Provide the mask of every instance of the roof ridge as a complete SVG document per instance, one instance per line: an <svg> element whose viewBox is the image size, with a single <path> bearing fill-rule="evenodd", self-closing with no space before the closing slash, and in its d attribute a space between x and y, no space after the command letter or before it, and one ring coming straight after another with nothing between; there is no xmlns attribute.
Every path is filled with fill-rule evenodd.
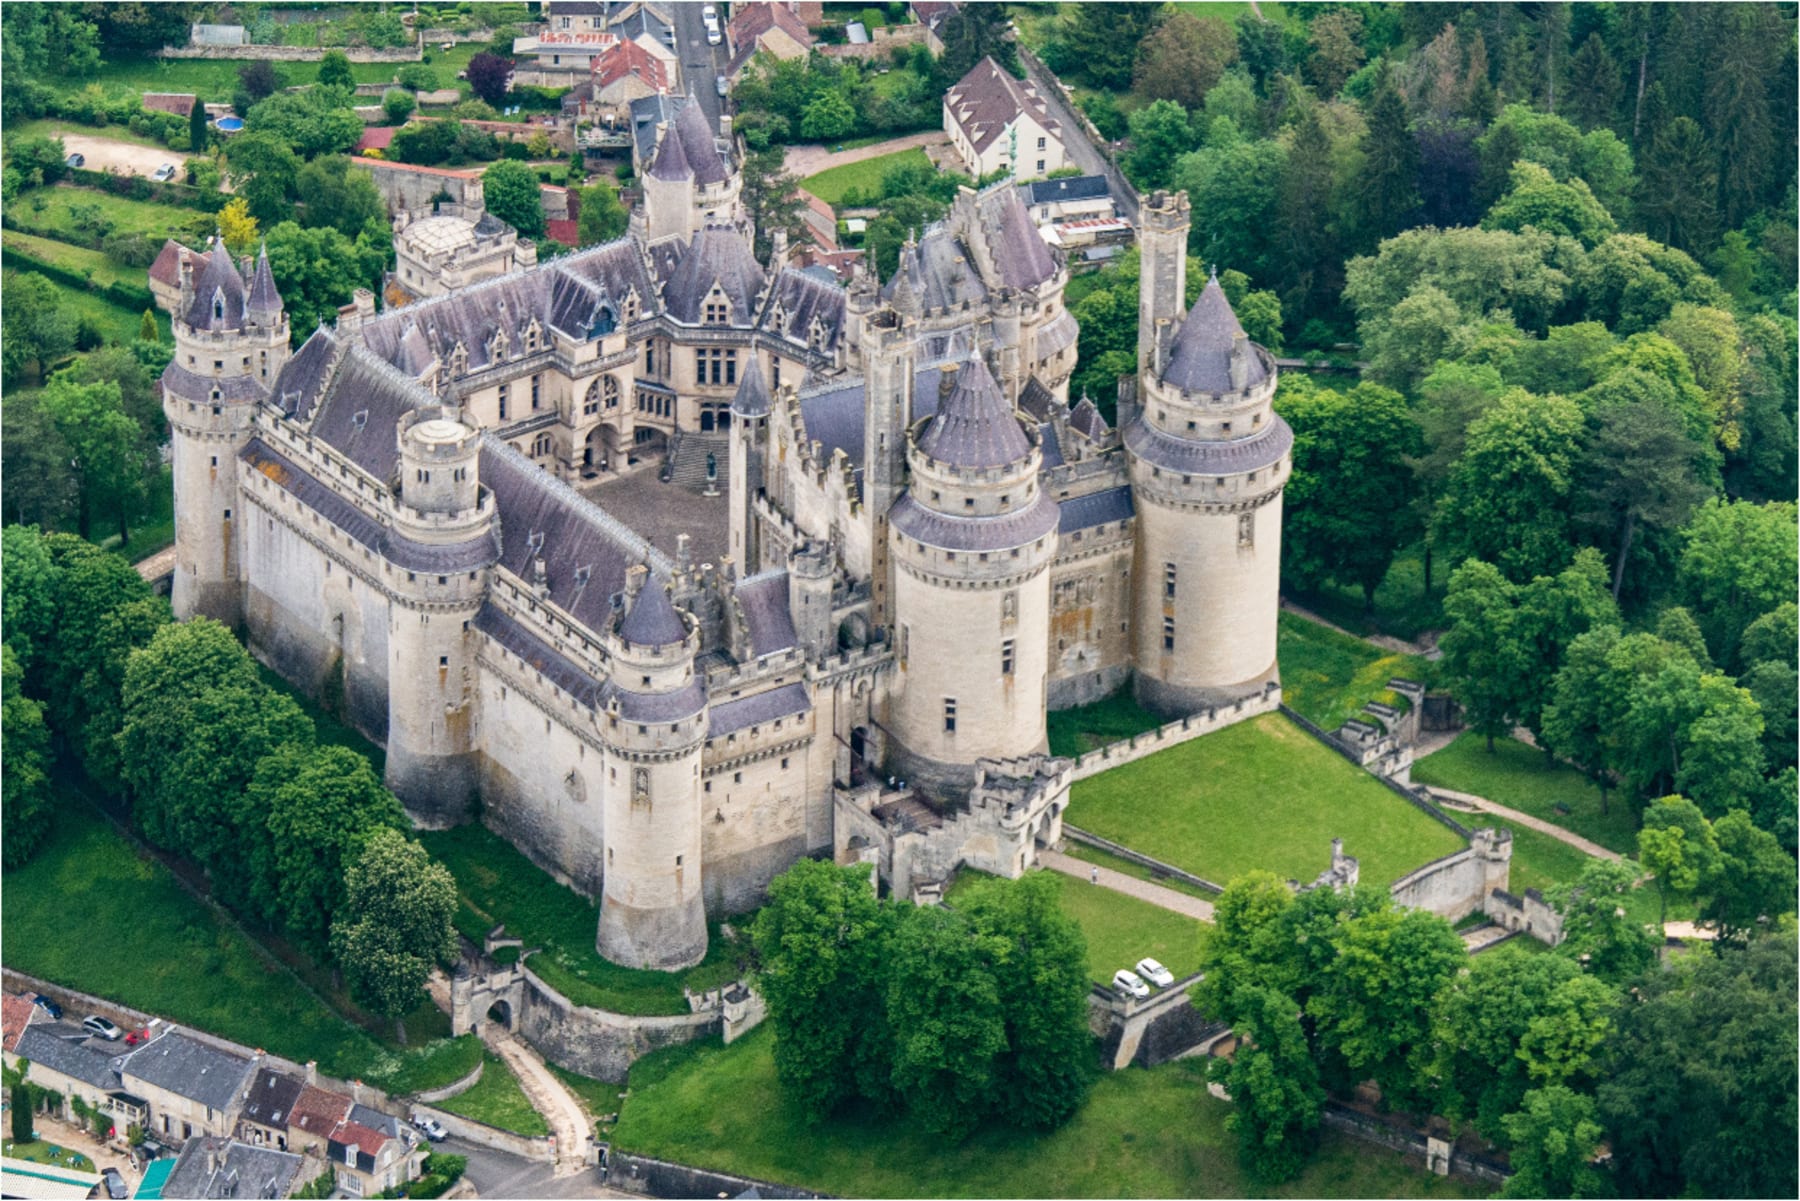
<svg viewBox="0 0 1800 1201"><path fill-rule="evenodd" d="M537 466L502 437L490 430L484 430L481 435L482 449L494 451L499 459L517 470L520 478L530 487L566 505L632 552L635 561L650 564L653 573L659 569L666 575L673 572L673 562L652 544L597 503L583 496L569 484Z"/></svg>
<svg viewBox="0 0 1800 1201"><path fill-rule="evenodd" d="M473 295L479 295L503 285L537 277L540 272L560 271L577 260L584 260L623 243L633 242L632 234L627 233L611 241L538 262L534 265L482 280L450 292L412 302L400 308L388 308L368 324L386 327L399 313L418 314L432 311L452 300L466 299Z"/></svg>

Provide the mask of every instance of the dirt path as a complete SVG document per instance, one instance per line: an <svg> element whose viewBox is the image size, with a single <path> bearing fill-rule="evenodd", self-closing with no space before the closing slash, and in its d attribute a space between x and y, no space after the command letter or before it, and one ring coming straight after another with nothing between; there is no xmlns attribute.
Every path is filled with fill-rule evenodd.
<svg viewBox="0 0 1800 1201"><path fill-rule="evenodd" d="M941 129L897 138L868 146L833 152L824 144L792 145L785 151L784 170L802 181L809 176L834 167L864 161L916 147L924 147L947 143L949 139Z"/></svg>
<svg viewBox="0 0 1800 1201"><path fill-rule="evenodd" d="M1043 866L1070 876L1095 882L1101 886L1200 921L1212 922L1214 910L1211 903L1178 891L1138 879L1113 869L1096 865L1050 850L1039 851L1038 860Z"/></svg>
<svg viewBox="0 0 1800 1201"><path fill-rule="evenodd" d="M1427 785L1427 792L1440 799L1462 803L1453 807L1471 808L1496 815L1523 826L1548 835L1591 856L1615 861L1621 859L1621 855L1552 823L1476 795Z"/></svg>
<svg viewBox="0 0 1800 1201"><path fill-rule="evenodd" d="M101 136L66 131L61 133L66 153L80 153L86 157L85 168L91 170L106 170L117 167L121 173L149 176L165 164L180 165L186 156L161 147L149 147Z"/></svg>
<svg viewBox="0 0 1800 1201"><path fill-rule="evenodd" d="M1309 609L1283 596L1280 601L1281 608L1347 636L1358 639L1378 648L1391 652L1418 655L1430 658L1436 656L1437 632L1429 631L1417 641L1408 641L1384 634L1360 635L1347 630Z"/></svg>
<svg viewBox="0 0 1800 1201"><path fill-rule="evenodd" d="M512 1069L529 1101L549 1123L557 1147L556 1176L578 1175L587 1169L591 1134L585 1111L578 1102L547 1068L540 1056L519 1038L493 1023L482 1023L481 1034L484 1043Z"/></svg>

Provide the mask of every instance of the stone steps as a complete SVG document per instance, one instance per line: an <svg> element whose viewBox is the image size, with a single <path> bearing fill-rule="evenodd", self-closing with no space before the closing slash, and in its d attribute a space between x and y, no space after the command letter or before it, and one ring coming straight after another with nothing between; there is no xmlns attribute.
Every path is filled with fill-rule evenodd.
<svg viewBox="0 0 1800 1201"><path fill-rule="evenodd" d="M729 454L730 436L728 431L690 432L683 433L673 453L673 459L668 469L668 481L697 494L707 492L707 457L710 452L714 456L716 477L712 487L721 493L727 489L729 481Z"/></svg>

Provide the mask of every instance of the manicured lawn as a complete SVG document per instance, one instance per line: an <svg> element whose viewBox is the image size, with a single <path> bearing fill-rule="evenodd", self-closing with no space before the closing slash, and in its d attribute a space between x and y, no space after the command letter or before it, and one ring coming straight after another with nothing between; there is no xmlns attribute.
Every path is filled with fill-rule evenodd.
<svg viewBox="0 0 1800 1201"><path fill-rule="evenodd" d="M138 200L95 189L59 185L54 187L35 189L14 203L12 213L21 223L54 235L79 234L80 230L70 212L74 206L95 206L112 224L111 233L141 233L160 243L162 239L172 237L193 242L215 229L216 216L193 209ZM145 273L140 271L135 282L144 285ZM41 209L35 204L40 198L45 202Z"/></svg>
<svg viewBox="0 0 1800 1201"><path fill-rule="evenodd" d="M142 313L114 304L98 294L70 286L42 275L58 293L60 307L77 318L90 317L107 343L127 344L136 338L141 328ZM169 337L165 319L158 310L159 325L165 342ZM8 230L7 239L14 238L14 234Z"/></svg>
<svg viewBox="0 0 1800 1201"><path fill-rule="evenodd" d="M766 1025L726 1048L715 1040L654 1053L633 1065L628 1100L613 1141L629 1151L844 1196L889 1197L1236 1197L1458 1197L1486 1195L1460 1182L1433 1176L1394 1153L1329 1135L1300 1178L1269 1193L1245 1178L1238 1166L1234 1139L1223 1126L1230 1107L1206 1093L1204 1060L1183 1060L1153 1069L1131 1069L1102 1076L1082 1110L1053 1134L1035 1134L993 1124L957 1145L890 1118L856 1115L809 1126L788 1103L778 1084L773 1063L774 1031Z"/></svg>
<svg viewBox="0 0 1800 1201"><path fill-rule="evenodd" d="M1465 732L1447 747L1414 762L1412 777L1420 783L1475 794L1557 825L1622 854L1635 854L1637 821L1630 805L1618 794L1610 796L1606 812L1602 812L1600 790L1583 774L1565 764L1548 761L1544 753L1513 739L1496 739L1493 754L1487 751L1485 737Z"/></svg>
<svg viewBox="0 0 1800 1201"><path fill-rule="evenodd" d="M124 282L143 287L147 269L122 266L106 256L103 252L76 246L54 239L6 229L0 236L0 244L10 251L17 250L36 259L79 273L84 273L95 283L102 286L117 282Z"/></svg>
<svg viewBox="0 0 1800 1201"><path fill-rule="evenodd" d="M421 833L421 841L456 877L461 898L458 928L476 939L497 924L504 924L508 934L522 938L526 948L543 948L528 960L533 971L576 1004L635 1014L679 1014L690 1012L682 991L684 985L697 991L720 986L738 976L737 947L713 928L706 961L687 972L673 973L628 969L603 959L595 948L599 907L540 870L515 848L480 825L467 825L450 830Z"/></svg>
<svg viewBox="0 0 1800 1201"><path fill-rule="evenodd" d="M916 147L906 150L828 169L803 179L800 186L830 205L838 205L849 190L856 189L866 201L874 199L879 192L883 176L895 167L915 163L928 166L929 161L923 149Z"/></svg>
<svg viewBox="0 0 1800 1201"><path fill-rule="evenodd" d="M1090 750L1158 728L1166 720L1138 706L1128 683L1107 697L1084 706L1047 712L1047 730L1051 754L1076 757Z"/></svg>
<svg viewBox="0 0 1800 1201"><path fill-rule="evenodd" d="M3 1153L10 1158L59 1167L80 1172L94 1172L95 1168L91 1159L77 1151L62 1146L44 1137L39 1137L28 1143L5 1142Z"/></svg>
<svg viewBox="0 0 1800 1201"><path fill-rule="evenodd" d="M435 1103L436 1107L501 1129L527 1136L543 1136L549 1133L548 1122L533 1107L509 1066L497 1056L485 1053L483 1072L476 1084L456 1096Z"/></svg>
<svg viewBox="0 0 1800 1201"><path fill-rule="evenodd" d="M1120 872L1126 875L1204 900L1212 901L1217 894L1172 876L1160 876L1153 869L1066 837L1062 849L1064 855Z"/></svg>
<svg viewBox="0 0 1800 1201"><path fill-rule="evenodd" d="M1419 657L1386 651L1285 610L1278 615L1278 658L1284 702L1328 732L1336 729L1371 700L1401 707L1406 703L1386 686L1393 676L1425 682L1429 665Z"/></svg>
<svg viewBox="0 0 1800 1201"><path fill-rule="evenodd" d="M1062 908L1081 926L1087 942L1090 979L1108 983L1119 968L1129 968L1145 956L1160 960L1177 978L1197 969L1200 924L1192 919L1126 895L1056 872L1045 872L1058 886ZM957 874L947 901L951 903L998 883L993 877L965 870Z"/></svg>
<svg viewBox="0 0 1800 1201"><path fill-rule="evenodd" d="M61 814L49 841L27 865L4 873L5 964L18 970L299 1061L316 1060L328 1075L366 1080L400 1092L449 1082L470 1069L480 1045L472 1036L435 1042L404 1052L335 1013L288 968L184 889L161 863L143 856L77 794L65 790Z"/></svg>
<svg viewBox="0 0 1800 1201"><path fill-rule="evenodd" d="M1279 714L1267 714L1075 783L1067 822L1222 884L1251 869L1267 869L1287 878L1311 880L1328 865L1332 837L1344 837L1347 853L1359 857L1363 882L1383 885L1427 862L1460 849L1462 840Z"/></svg>

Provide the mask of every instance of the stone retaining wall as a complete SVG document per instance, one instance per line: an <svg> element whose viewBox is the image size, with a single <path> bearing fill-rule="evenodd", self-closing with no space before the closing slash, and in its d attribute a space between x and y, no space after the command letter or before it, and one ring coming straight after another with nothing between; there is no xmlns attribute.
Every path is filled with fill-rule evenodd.
<svg viewBox="0 0 1800 1201"><path fill-rule="evenodd" d="M1425 1134L1385 1123L1334 1101L1327 1101L1322 1113L1323 1125L1362 1141L1411 1155L1430 1162L1431 1141ZM1504 1185L1511 1175L1500 1164L1452 1147L1448 1159L1448 1174L1493 1185Z"/></svg>
<svg viewBox="0 0 1800 1201"><path fill-rule="evenodd" d="M412 1107L411 1113L425 1115L435 1119L454 1137L465 1139L480 1146L540 1162L553 1163L555 1159L554 1140L547 1136L530 1137L503 1130L472 1119L430 1106L419 1105Z"/></svg>
<svg viewBox="0 0 1800 1201"><path fill-rule="evenodd" d="M546 1058L566 1069L612 1083L625 1082L631 1063L651 1051L720 1032L721 1014L717 1005L695 1013L676 1015L627 1015L576 1005L537 977L526 965L519 968L524 981L523 1002L515 1019L517 1031Z"/></svg>
<svg viewBox="0 0 1800 1201"><path fill-rule="evenodd" d="M829 1195L721 1172L709 1170L619 1151L608 1152L606 1182L610 1187L660 1198L737 1197L754 1188L763 1197L785 1199L821 1198Z"/></svg>
<svg viewBox="0 0 1800 1201"><path fill-rule="evenodd" d="M485 1057L476 1064L473 1070L460 1079L440 1088L423 1090L415 1094L415 1100L421 1103L429 1103L451 1098L471 1088L481 1079L485 1065Z"/></svg>
<svg viewBox="0 0 1800 1201"><path fill-rule="evenodd" d="M1154 872L1180 880L1215 894L1223 893L1223 886L1187 871L1155 859L1110 840L1069 825L1064 821L1063 833L1076 842L1091 846L1149 869Z"/></svg>
<svg viewBox="0 0 1800 1201"><path fill-rule="evenodd" d="M1076 759L1073 780L1080 781L1110 768L1122 765L1259 715L1286 708L1282 706L1280 686L1272 680L1259 694L1176 720L1154 730L1112 743L1082 755Z"/></svg>

